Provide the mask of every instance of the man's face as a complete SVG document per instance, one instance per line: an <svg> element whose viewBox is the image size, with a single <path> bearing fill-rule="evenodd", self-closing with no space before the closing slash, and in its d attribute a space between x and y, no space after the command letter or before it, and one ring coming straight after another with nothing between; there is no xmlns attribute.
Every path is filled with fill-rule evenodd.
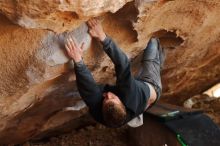
<svg viewBox="0 0 220 146"><path fill-rule="evenodd" d="M104 106L105 104L111 102L115 104L122 105L120 104L124 105L123 104L119 98L118 96L111 92L106 92L108 93L103 93L104 100L103 101Z"/></svg>

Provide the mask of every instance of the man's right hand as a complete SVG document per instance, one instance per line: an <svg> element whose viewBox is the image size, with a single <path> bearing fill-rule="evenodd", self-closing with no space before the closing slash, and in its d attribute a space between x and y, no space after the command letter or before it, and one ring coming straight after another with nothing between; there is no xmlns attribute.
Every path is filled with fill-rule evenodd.
<svg viewBox="0 0 220 146"><path fill-rule="evenodd" d="M103 29L100 21L94 18L93 18L89 20L88 21L87 23L89 27L89 32L92 37L96 38L100 41L103 42L106 37L106 35Z"/></svg>

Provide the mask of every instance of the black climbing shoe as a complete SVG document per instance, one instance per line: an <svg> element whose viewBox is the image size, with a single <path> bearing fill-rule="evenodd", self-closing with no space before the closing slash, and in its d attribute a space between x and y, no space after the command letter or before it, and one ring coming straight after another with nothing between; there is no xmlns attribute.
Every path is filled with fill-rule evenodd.
<svg viewBox="0 0 220 146"><path fill-rule="evenodd" d="M162 90L161 78L160 73L161 69L162 69L165 58L164 50L162 48L160 44L159 39L153 38L151 38L146 47L143 54L142 65L142 72L140 78L140 79L149 83L154 86L155 89L157 94L157 99L160 97Z"/></svg>

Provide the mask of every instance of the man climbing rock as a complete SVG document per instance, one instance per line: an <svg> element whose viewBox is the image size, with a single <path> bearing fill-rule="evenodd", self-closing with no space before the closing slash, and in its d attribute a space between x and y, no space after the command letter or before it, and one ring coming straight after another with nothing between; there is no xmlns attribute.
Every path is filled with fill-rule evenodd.
<svg viewBox="0 0 220 146"><path fill-rule="evenodd" d="M160 74L161 67L164 61L162 49L158 40L159 39L151 38L144 52L142 62L142 71L138 79L136 79L132 76L130 68L130 63L126 55L122 51L109 36L106 36L101 24L98 20L94 19L90 19L87 23L89 27L89 32L91 36L99 40L103 44L103 49L114 63L116 75L116 85L97 85L90 72L87 68L83 61L82 57L82 53L83 43L80 48L76 42L73 38L68 38L65 46L67 50L68 54L73 60L75 64L75 68L76 80L79 92L81 96L89 108L91 114L95 120L109 127L119 127L127 123L133 119L137 117L154 104L160 97L162 88ZM130 123L131 126L138 126L137 123L132 122L134 123Z"/></svg>

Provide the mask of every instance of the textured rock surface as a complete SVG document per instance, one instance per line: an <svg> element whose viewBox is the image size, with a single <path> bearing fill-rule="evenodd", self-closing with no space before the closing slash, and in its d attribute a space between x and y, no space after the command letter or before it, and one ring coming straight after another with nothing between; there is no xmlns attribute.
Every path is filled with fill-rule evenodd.
<svg viewBox="0 0 220 146"><path fill-rule="evenodd" d="M30 28L38 28L49 29L53 30L57 32L62 32L66 30L71 30L77 27L84 21L88 19L89 17L102 15L103 13L110 12L114 13L115 12L128 2L133 0L102 0L104 1L97 0L93 1L87 0L57 0L51 1L45 0L37 1L15 0L17 1L11 0L0 0L0 10L11 20L15 23L17 23L22 26Z"/></svg>
<svg viewBox="0 0 220 146"><path fill-rule="evenodd" d="M201 95L196 95L191 98L187 99L184 103L183 106L189 108L195 108L203 110L213 121L219 125L220 125L220 108L219 104L220 102L220 98L212 97L206 94L199 94Z"/></svg>
<svg viewBox="0 0 220 146"><path fill-rule="evenodd" d="M205 90L212 85L220 81L220 26L220 2L217 0L210 1L206 0L197 1L185 0L150 2L146 0L129 1L112 1L108 0L98 1L74 1L68 0L46 1L28 1L0 0L0 11L3 15L0 18L0 62L1 66L0 75L0 144L15 143L20 143L32 138L41 137L48 133L56 133L56 129L61 127L66 124L71 123L74 129L84 123L79 120L87 112L84 105L80 99L75 82L75 77L73 72L68 65L68 59L63 49L63 44L66 36L73 35L79 43L85 42L84 61L92 72L97 82L102 83L114 83L114 69L112 64L108 57L104 54L99 43L91 39L87 32L87 27L84 22L93 16L100 16L105 30L119 45L132 61L133 73L137 72L142 51L145 47L147 42L151 36L156 36L160 38L163 45L166 50L167 58L162 74L164 87L162 100L172 103L180 104L188 98ZM8 19L19 25L12 24Z"/></svg>

